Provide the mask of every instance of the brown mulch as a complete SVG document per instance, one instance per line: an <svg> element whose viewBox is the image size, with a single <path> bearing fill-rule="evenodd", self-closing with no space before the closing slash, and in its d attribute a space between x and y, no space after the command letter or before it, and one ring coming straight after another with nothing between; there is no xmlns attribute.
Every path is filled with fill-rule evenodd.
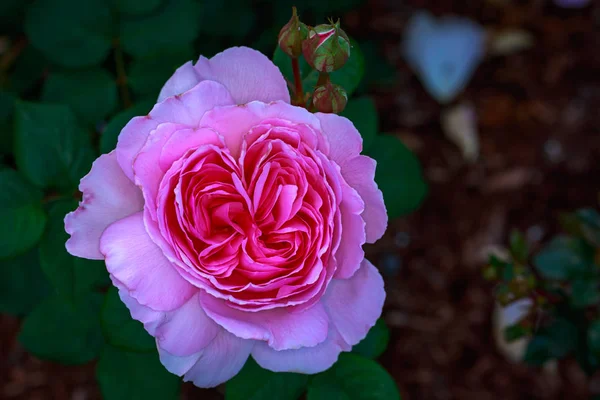
<svg viewBox="0 0 600 400"><path fill-rule="evenodd" d="M386 279L388 295L384 316L393 331L389 349L380 360L395 378L405 400L450 399L586 399L588 382L569 363L560 366L560 373L554 374L508 362L497 349L492 336L492 287L480 277L486 249L505 244L511 228L523 229L534 248L557 231L556 216L560 212L598 204L600 139L600 4L581 11L560 10L547 1L465 0L373 0L364 8L347 16L350 34L384 43L385 55L398 69L398 85L373 91L381 116L382 131L397 134L420 158L430 191L422 208L408 217L392 222L384 239L366 250L370 259L380 267ZM400 57L399 40L408 17L415 8L427 8L437 14L455 13L469 16L496 30L519 27L532 33L536 41L533 48L507 56L486 58L460 100L473 103L479 117L480 157L476 163L465 163L458 148L444 137L439 122L441 107L424 92L423 88ZM25 353L16 341L19 324L15 318L0 315L0 399L97 399L101 397L94 381L94 365L67 367L39 361ZM221 390L201 391L185 384L181 398L222 399Z"/></svg>

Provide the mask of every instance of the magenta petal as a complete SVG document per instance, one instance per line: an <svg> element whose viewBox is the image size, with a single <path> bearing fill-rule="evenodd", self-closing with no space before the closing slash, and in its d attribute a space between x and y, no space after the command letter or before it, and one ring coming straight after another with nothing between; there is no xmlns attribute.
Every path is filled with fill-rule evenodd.
<svg viewBox="0 0 600 400"><path fill-rule="evenodd" d="M315 374L326 370L332 366L337 360L341 351L351 351L351 346L344 342L335 328L330 328L328 338L323 342L313 347L307 347L299 349L277 351L270 347L265 342L257 342L252 351L252 356L260 366L266 369L277 372L292 372L308 374Z"/></svg>
<svg viewBox="0 0 600 400"><path fill-rule="evenodd" d="M72 236L66 243L67 251L75 256L92 259L104 259L99 248L101 235L108 225L122 218L141 210L144 204L141 192L123 173L117 162L115 151L110 153L100 156L93 164L90 172L80 182L79 189L83 194L83 198L77 210L68 214L65 218L65 230Z"/></svg>
<svg viewBox="0 0 600 400"><path fill-rule="evenodd" d="M134 118L124 127L119 136L116 152L118 161L125 174L133 181L133 172L132 165L135 158L144 145L150 134L159 124L167 122L181 125L195 129L205 112L215 107L234 104L230 94L224 86L214 81L203 81L184 93L178 96L169 97L154 106L148 116Z"/></svg>
<svg viewBox="0 0 600 400"><path fill-rule="evenodd" d="M200 352L184 357L178 357L171 354L159 347L159 351L160 359L163 364L170 372L180 376L184 374L184 381L192 381L196 386L205 388L214 387L229 380L239 372L245 363L254 344L253 341L241 339L222 329L219 334Z"/></svg>
<svg viewBox="0 0 600 400"><path fill-rule="evenodd" d="M168 97L180 94L192 88L201 81L200 77L192 62L190 61L178 68L165 84L161 90L158 99L159 103Z"/></svg>
<svg viewBox="0 0 600 400"><path fill-rule="evenodd" d="M320 126L319 121L314 115L303 108L292 106L284 102L265 103L256 101L248 103L243 106L221 107L210 111L205 114L200 122L200 126L212 128L224 136L225 142L231 153L235 157L239 156L242 140L245 134L253 127L269 119L280 119L288 121L292 121L296 124L302 124L307 125L315 130L319 130Z"/></svg>
<svg viewBox="0 0 600 400"><path fill-rule="evenodd" d="M365 206L362 216L366 224L366 242L373 243L383 236L387 227L388 218L382 192L378 187L374 180L376 165L375 160L365 156L358 156L346 162L342 170L343 176L347 183L355 189L363 199Z"/></svg>
<svg viewBox="0 0 600 400"><path fill-rule="evenodd" d="M229 91L237 104L243 104L253 101L261 101L266 103L279 100L289 103L290 97L286 82L280 71L269 58L257 51L246 47L233 47L219 53L210 59L200 57L195 67L201 79L213 80L223 84Z"/></svg>
<svg viewBox="0 0 600 400"><path fill-rule="evenodd" d="M168 311L180 307L198 290L182 278L170 262L165 257L162 252L151 239L145 229L141 211L114 223L105 230L100 241L100 252L104 254L108 271L129 290L129 295L134 298L141 304L158 311Z"/></svg>
<svg viewBox="0 0 600 400"><path fill-rule="evenodd" d="M228 306L226 301L202 292L201 297L202 305L208 316L228 331L241 338L265 341L275 350L282 350L316 346L327 338L328 326L328 317L321 303L317 303L311 307L302 311L285 308L279 308L254 312L244 311Z"/></svg>
<svg viewBox="0 0 600 400"><path fill-rule="evenodd" d="M330 323L339 331L340 335L346 343L352 346L356 344L364 338L369 330L374 325L381 314L385 298L384 284L381 276L378 271L369 261L365 259L360 269L350 279L342 280L334 279L330 284L322 300L330 318Z"/></svg>
<svg viewBox="0 0 600 400"><path fill-rule="evenodd" d="M198 352L205 348L217 335L223 329L207 316L201 307L198 295L194 295L183 305L179 308L167 313L164 321L156 330L156 336L159 346L172 355L177 356L188 356Z"/></svg>

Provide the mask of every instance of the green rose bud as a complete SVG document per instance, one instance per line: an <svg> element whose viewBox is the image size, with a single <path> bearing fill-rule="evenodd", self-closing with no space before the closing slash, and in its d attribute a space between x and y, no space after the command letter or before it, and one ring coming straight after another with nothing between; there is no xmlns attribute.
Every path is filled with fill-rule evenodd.
<svg viewBox="0 0 600 400"><path fill-rule="evenodd" d="M342 67L346 62L350 55L350 41L345 32L341 29L338 21L336 24L327 24L319 25L309 30L307 39L302 43L302 52L307 62L315 69L321 72L332 72Z"/></svg>
<svg viewBox="0 0 600 400"><path fill-rule="evenodd" d="M294 58L296 58L302 54L302 43L307 38L308 32L307 26L299 20L295 6L293 9L293 14L290 20L281 30L278 37L278 42L279 46L285 53Z"/></svg>
<svg viewBox="0 0 600 400"><path fill-rule="evenodd" d="M328 81L325 85L317 86L313 95L313 103L315 107L319 112L330 113L339 113L344 110L348 99L347 94L341 86L335 85Z"/></svg>

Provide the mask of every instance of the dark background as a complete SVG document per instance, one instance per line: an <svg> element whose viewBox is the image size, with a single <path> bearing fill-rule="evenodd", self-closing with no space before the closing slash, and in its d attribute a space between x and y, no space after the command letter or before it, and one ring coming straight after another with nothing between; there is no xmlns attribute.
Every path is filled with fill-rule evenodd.
<svg viewBox="0 0 600 400"><path fill-rule="evenodd" d="M392 221L384 238L367 249L367 255L384 273L388 295L384 316L392 332L390 344L381 361L397 382L404 399L583 399L590 382L566 361L558 373L549 373L509 362L497 350L492 333L493 288L480 275L490 246L505 246L511 228L523 229L534 248L557 231L556 215L560 212L598 204L598 185L600 178L600 5L596 2L581 10L564 10L553 5L551 1L465 0L377 0L344 2L340 7L325 1L295 2L303 21L312 25L324 22L325 15L340 16L347 32L359 41L368 58L366 81L359 92L373 96L379 110L381 131L397 135L420 158L430 194L418 211L407 217ZM506 56L485 58L459 101L469 101L477 111L481 151L477 163L465 163L458 148L445 137L439 122L442 109L425 91L402 58L400 44L407 21L417 9L427 9L436 15L457 14L472 18L494 33L510 28L523 28L536 38L532 48ZM14 317L0 315L0 399L96 399L101 397L94 376L94 365L68 367L38 360L25 353L16 340L20 322ZM197 50L208 56L231 45L251 45L270 55L275 45L277 31L286 22L292 2L286 0L273 4L263 1L229 4L230 20L218 20L197 40ZM185 384L182 399L222 399L219 389L202 391ZM20 39L18 19L1 22L9 40ZM228 33L228 23L235 27L235 34ZM242 24L249 26L239 34Z"/></svg>

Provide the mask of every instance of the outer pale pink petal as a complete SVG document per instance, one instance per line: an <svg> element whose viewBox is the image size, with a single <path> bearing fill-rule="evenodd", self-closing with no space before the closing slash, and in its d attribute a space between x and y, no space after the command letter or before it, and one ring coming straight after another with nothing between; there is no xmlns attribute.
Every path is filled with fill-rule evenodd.
<svg viewBox="0 0 600 400"><path fill-rule="evenodd" d="M188 356L198 352L208 346L222 329L222 328L206 315L200 305L199 295L197 294L189 298L187 302L178 309L168 312L164 320L156 330L157 343L162 349L175 356Z"/></svg>
<svg viewBox="0 0 600 400"><path fill-rule="evenodd" d="M333 114L316 113L315 116L320 120L322 132L327 138L330 145L329 158L336 162L343 170L345 162L359 155L362 150L362 138L350 120L344 117Z"/></svg>
<svg viewBox="0 0 600 400"><path fill-rule="evenodd" d="M344 184L342 189L343 193L343 199L340 207L342 215L342 228L340 244L336 254L337 267L334 278L339 279L346 279L351 277L360 267L364 259L364 251L362 247L365 242L365 223L361 215L364 209L364 203L357 192L346 184Z"/></svg>
<svg viewBox="0 0 600 400"><path fill-rule="evenodd" d="M165 84L161 90L158 99L159 103L168 97L180 94L192 88L201 81L201 79L197 71L194 67L192 62L190 61L178 68Z"/></svg>
<svg viewBox="0 0 600 400"><path fill-rule="evenodd" d="M100 251L105 257L107 268L110 274L127 288L130 296L137 300L140 304L158 311L169 311L180 307L198 290L182 278L176 270L150 238L145 229L141 211L114 223L105 230L100 241Z"/></svg>
<svg viewBox="0 0 600 400"><path fill-rule="evenodd" d="M383 236L387 227L388 218L382 192L378 187L374 180L376 165L375 160L361 155L350 160L345 164L342 173L346 182L356 190L362 198L365 204L365 208L362 216L366 223L366 242L373 243Z"/></svg>
<svg viewBox="0 0 600 400"><path fill-rule="evenodd" d="M362 216L366 223L366 241L372 243L379 239L385 232L388 220L382 194L374 180L376 162L368 157L359 155L362 149L362 141L360 134L348 119L332 114L317 113L316 115L321 122L322 130L330 144L330 158L340 166L342 174L348 184L358 191L365 203L365 210Z"/></svg>
<svg viewBox="0 0 600 400"><path fill-rule="evenodd" d="M292 372L308 374L313 374L321 372L331 367L337 360L341 351L351 351L351 346L344 342L335 328L330 327L329 334L325 341L314 347L306 347L301 349L276 351L263 342L257 342L252 351L252 356L261 367L277 372Z"/></svg>
<svg viewBox="0 0 600 400"><path fill-rule="evenodd" d="M114 286L118 289L118 293L121 300L126 306L130 312L132 318L143 323L145 329L153 336L155 336L156 327L164 321L166 314L165 312L157 311L142 305L129 295L127 288L113 276L110 276L111 280Z"/></svg>
<svg viewBox="0 0 600 400"><path fill-rule="evenodd" d="M230 94L224 86L214 81L203 81L179 96L168 97L156 105L147 116L133 118L123 129L120 133L116 150L119 164L128 178L133 181L133 174L132 165L135 157L142 148L151 132L161 123L169 122L183 125L191 128L195 128L205 112L215 107L234 104Z"/></svg>
<svg viewBox="0 0 600 400"><path fill-rule="evenodd" d="M202 305L208 316L228 331L241 338L266 341L270 347L276 350L296 349L302 347L312 347L326 340L328 329L328 317L321 303L317 303L313 306L305 310L290 310L286 308L279 308L254 312L244 311L230 307L225 300L219 299L203 292L200 297Z"/></svg>
<svg viewBox="0 0 600 400"><path fill-rule="evenodd" d="M369 261L365 259L360 269L350 279L342 280L333 279L322 300L330 318L330 322L337 330L345 342L352 346L356 344L364 338L369 330L376 322L381 314L385 298L384 284L381 276L377 270Z"/></svg>
<svg viewBox="0 0 600 400"><path fill-rule="evenodd" d="M171 354L159 347L160 360L169 371L179 376L184 375L184 381L192 381L197 387L214 387L230 379L240 371L247 359L254 344L254 341L241 339L222 329L220 332L206 348L199 352L186 357L178 357Z"/></svg>
<svg viewBox="0 0 600 400"><path fill-rule="evenodd" d="M141 192L123 173L117 162L114 152L100 156L93 164L90 172L80 182L79 189L83 194L83 198L77 210L68 214L65 218L65 230L72 236L66 243L67 251L75 256L92 259L104 259L99 249L100 237L108 225L122 218L141 210L144 204Z"/></svg>
<svg viewBox="0 0 600 400"><path fill-rule="evenodd" d="M290 98L286 82L279 69L262 53L247 47L232 47L208 59L200 57L195 67L201 79L213 80L221 83L228 89L237 104L243 104L253 101L261 101L266 103L281 100L289 104Z"/></svg>

